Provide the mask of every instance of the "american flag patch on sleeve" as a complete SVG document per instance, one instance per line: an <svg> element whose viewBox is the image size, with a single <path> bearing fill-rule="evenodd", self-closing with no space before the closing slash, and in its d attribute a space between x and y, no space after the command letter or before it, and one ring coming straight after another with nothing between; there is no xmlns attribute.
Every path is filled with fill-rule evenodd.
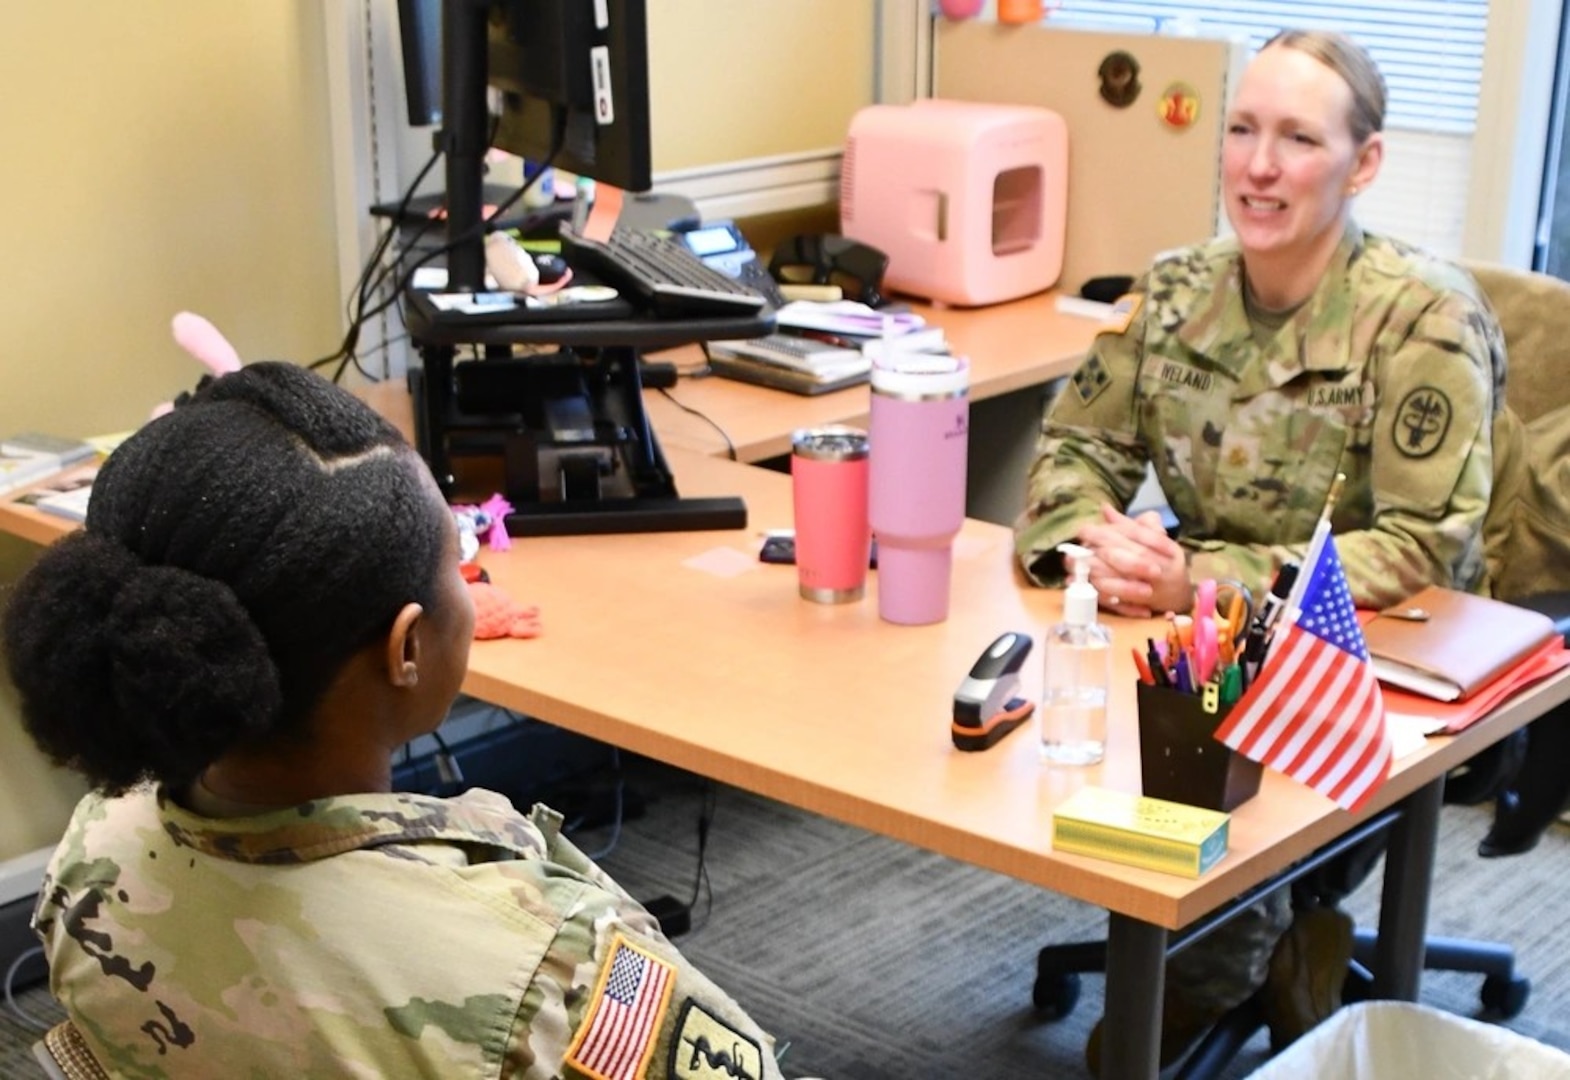
<svg viewBox="0 0 1570 1080"><path fill-rule="evenodd" d="M565 1063L592 1080L638 1080L643 1076L672 993L675 976L672 965L635 945L618 933L603 965L585 1020L568 1051Z"/></svg>

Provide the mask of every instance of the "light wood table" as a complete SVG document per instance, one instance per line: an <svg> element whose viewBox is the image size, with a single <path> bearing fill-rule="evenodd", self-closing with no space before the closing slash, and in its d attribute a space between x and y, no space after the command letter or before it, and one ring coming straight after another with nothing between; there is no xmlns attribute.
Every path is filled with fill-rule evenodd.
<svg viewBox="0 0 1570 1080"><path fill-rule="evenodd" d="M513 597L540 605L545 633L531 641L476 642L464 688L469 693L671 764L1106 908L1111 913L1107 988L1108 1030L1105 1077L1155 1077L1163 958L1169 935L1258 887L1377 813L1404 801L1407 813L1395 826L1388 860L1375 991L1385 997L1416 998L1443 774L1570 695L1570 676L1536 685L1460 736L1435 740L1403 760L1367 811L1353 817L1302 786L1267 771L1259 795L1233 814L1229 854L1198 881L1052 851L1050 812L1086 781L1136 793L1140 789L1130 647L1150 632L1144 621L1112 619L1122 670L1113 694L1107 762L1084 770L1044 769L1030 725L983 753L955 751L949 729L952 694L982 649L1004 630L1040 635L1060 615L1061 593L1025 586L1014 567L1008 529L971 521L957 540L951 615L944 623L917 628L886 624L877 617L875 572L865 601L824 607L799 600L793 568L759 564L755 531L519 539L509 553L481 555L494 580ZM755 526L790 521L788 477L676 449L671 463L684 493L744 496ZM1025 691L1039 700L1039 651L1026 663Z"/></svg>
<svg viewBox="0 0 1570 1080"><path fill-rule="evenodd" d="M714 425L678 407L659 392L645 392L646 409L664 447L721 455L729 452L715 425L726 431L740 461L755 462L789 453L791 432L797 428L837 423L865 426L869 413L869 390L865 385L811 398L715 377L683 380L671 393L680 403L710 419ZM1095 319L1059 312L1056 292L1048 292L1006 303L971 310L913 303L912 308L934 325L943 327L952 352L968 357L971 365L971 400L979 401L1039 385L1073 373L1100 325ZM651 357L671 360L684 370L701 364L701 351L693 346Z"/></svg>

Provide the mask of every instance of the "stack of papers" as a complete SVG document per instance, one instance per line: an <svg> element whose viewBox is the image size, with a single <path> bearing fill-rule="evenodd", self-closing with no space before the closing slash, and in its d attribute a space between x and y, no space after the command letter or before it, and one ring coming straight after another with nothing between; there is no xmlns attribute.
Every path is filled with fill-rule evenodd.
<svg viewBox="0 0 1570 1080"><path fill-rule="evenodd" d="M80 440L38 433L25 433L0 440L0 494L34 483L71 465L91 458L95 452L91 445Z"/></svg>
<svg viewBox="0 0 1570 1080"><path fill-rule="evenodd" d="M776 324L783 329L818 331L861 340L899 337L924 327L926 321L912 312L882 312L856 301L817 302L811 301L794 301L776 310Z"/></svg>
<svg viewBox="0 0 1570 1080"><path fill-rule="evenodd" d="M25 505L30 505L40 511L78 522L85 521L93 484L98 470L96 465L89 465L66 473L20 496L17 501Z"/></svg>

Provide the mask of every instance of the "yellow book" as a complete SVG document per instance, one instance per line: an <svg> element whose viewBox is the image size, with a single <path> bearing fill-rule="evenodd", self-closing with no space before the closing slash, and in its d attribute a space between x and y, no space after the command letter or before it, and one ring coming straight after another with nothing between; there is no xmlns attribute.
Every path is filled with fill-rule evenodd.
<svg viewBox="0 0 1570 1080"><path fill-rule="evenodd" d="M1187 877L1199 877L1224 856L1228 846L1229 815L1222 812L1090 786L1082 787L1053 812L1053 848L1058 851L1085 855Z"/></svg>

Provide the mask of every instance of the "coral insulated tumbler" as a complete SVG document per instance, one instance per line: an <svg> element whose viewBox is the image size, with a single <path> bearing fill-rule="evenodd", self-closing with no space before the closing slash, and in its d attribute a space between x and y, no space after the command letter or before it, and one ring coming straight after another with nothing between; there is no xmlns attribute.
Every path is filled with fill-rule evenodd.
<svg viewBox="0 0 1570 1080"><path fill-rule="evenodd" d="M791 468L793 493L796 560L801 597L819 603L843 603L863 598L869 560L871 536L868 521L868 434L854 428L832 427L798 430L793 434Z"/></svg>
<svg viewBox="0 0 1570 1080"><path fill-rule="evenodd" d="M964 521L968 443L968 363L961 357L911 354L881 360L871 373L870 470L869 519L878 544L878 600L880 617L902 625L941 622L948 612L953 540Z"/></svg>

